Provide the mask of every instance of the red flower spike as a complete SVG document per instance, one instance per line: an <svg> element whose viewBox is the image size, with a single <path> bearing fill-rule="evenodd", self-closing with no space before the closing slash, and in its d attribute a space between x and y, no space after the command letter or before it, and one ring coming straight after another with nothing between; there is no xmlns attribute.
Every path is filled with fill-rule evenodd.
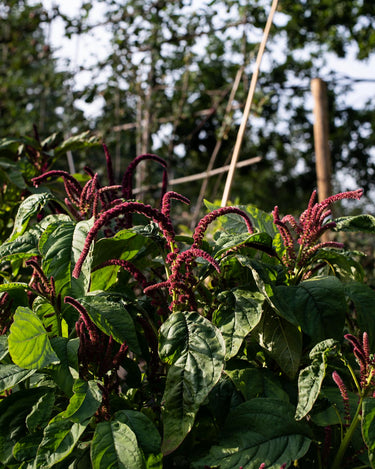
<svg viewBox="0 0 375 469"><path fill-rule="evenodd" d="M67 296L64 299L64 303L67 303L73 306L79 312L88 332L89 332L90 339L93 344L97 344L99 341L99 337L97 328L91 320L84 306L80 304L77 300L71 297Z"/></svg>
<svg viewBox="0 0 375 469"><path fill-rule="evenodd" d="M102 268L112 265L116 265L121 267L128 272L133 276L135 280L141 284L142 288L145 288L149 285L144 275L130 262L125 260L117 259L110 259L92 269L93 272Z"/></svg>
<svg viewBox="0 0 375 469"><path fill-rule="evenodd" d="M122 180L123 196L126 199L132 199L132 178L134 171L136 167L141 161L146 160L152 160L156 161L162 165L165 171L167 167L167 164L164 159L163 159L157 155L153 154L142 154L135 158L128 166L125 172Z"/></svg>
<svg viewBox="0 0 375 469"><path fill-rule="evenodd" d="M345 424L348 426L350 423L350 410L349 399L346 387L343 381L339 375L335 370L332 374L332 377L339 389L343 400L344 405L345 419Z"/></svg>
<svg viewBox="0 0 375 469"><path fill-rule="evenodd" d="M164 195L162 199L162 204L161 213L163 213L166 217L170 218L170 213L171 199L179 200L180 201L188 205L190 204L190 200L182 195L176 192L172 191L167 191Z"/></svg>
<svg viewBox="0 0 375 469"><path fill-rule="evenodd" d="M213 222L218 217L225 215L229 213L234 213L240 215L244 220L246 224L249 234L254 232L252 224L250 219L248 215L242 210L236 207L223 207L218 209L214 210L202 218L195 229L193 236L194 242L191 247L198 248L202 241L206 230L209 224Z"/></svg>
<svg viewBox="0 0 375 469"><path fill-rule="evenodd" d="M111 186L115 184L113 171L112 164L112 159L107 146L103 141L102 147L103 146L104 151L106 159L107 170L107 174L109 183Z"/></svg>
<svg viewBox="0 0 375 469"><path fill-rule="evenodd" d="M148 205L137 202L125 202L117 205L103 213L101 215L96 221L86 237L85 243L80 256L72 273L73 278L78 278L84 261L88 254L91 245L97 235L98 231L112 219L117 217L118 215L123 214L140 213L151 219L157 223L168 243L173 243L175 234L172 224L170 222L162 213Z"/></svg>

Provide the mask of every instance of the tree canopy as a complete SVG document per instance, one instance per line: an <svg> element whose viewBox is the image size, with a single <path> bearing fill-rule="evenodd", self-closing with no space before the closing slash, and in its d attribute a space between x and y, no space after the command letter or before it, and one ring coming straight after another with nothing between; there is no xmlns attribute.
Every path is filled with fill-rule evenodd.
<svg viewBox="0 0 375 469"><path fill-rule="evenodd" d="M88 85L77 85L73 98L98 103L101 112L85 124L72 108L66 94L64 102L54 93L46 77L49 68L38 65L33 74L25 72L24 83L27 76L33 77L42 89L41 95L49 104L46 108L32 106L40 121L45 111L54 112L63 109L66 116L70 113L72 127L88 127L102 135L115 159L115 171L119 176L134 155L147 152L157 153L168 161L172 178L204 171L219 141L220 146L214 166L219 168L229 160L236 136L261 36L271 4L262 0L220 0L200 2L185 0L171 2L164 0L99 0L83 3L77 14L65 14L57 7L45 13L50 21L57 17L64 21L66 36L81 37L105 32L110 37L107 57L99 59L86 70L92 77ZM345 96L354 83L344 77L329 64L333 57L345 57L354 49L358 60L369 60L374 49L375 35L373 28L374 12L369 3L357 0L297 1L281 0L259 80L251 117L240 159L262 156L261 162L237 171L231 197L246 203L255 203L267 210L272 208L276 198L291 210L300 206L315 185L314 151L310 91L310 79L319 76L328 82L330 118L330 139L336 190L348 189L344 175L350 174L367 193L374 188L374 102L369 102L360 109L345 102ZM225 178L210 178L205 195L210 200L220 198ZM18 8L3 9L20 27L26 3L17 1ZM41 34L37 47L31 46L33 53L46 54L51 61L51 52ZM201 182L185 185L183 191L196 202ZM25 87L16 89L24 96L14 105L27 110ZM59 78L66 84L69 76L60 74L52 67L55 85ZM233 101L228 105L236 78L241 73ZM106 14L99 18L94 13L98 4ZM153 181L154 174L145 174L143 182ZM8 74L11 70L17 66L8 64Z"/></svg>

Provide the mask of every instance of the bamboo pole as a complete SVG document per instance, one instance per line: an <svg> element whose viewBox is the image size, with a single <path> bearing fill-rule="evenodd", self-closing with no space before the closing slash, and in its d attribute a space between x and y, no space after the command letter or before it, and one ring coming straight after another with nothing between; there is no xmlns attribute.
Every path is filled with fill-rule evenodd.
<svg viewBox="0 0 375 469"><path fill-rule="evenodd" d="M329 144L328 102L327 95L327 87L325 82L319 78L316 78L311 80L311 89L314 100L314 142L316 162L316 169L318 196L319 203L332 195L331 174L331 160ZM327 231L320 237L323 242L330 241L330 236Z"/></svg>
<svg viewBox="0 0 375 469"><path fill-rule="evenodd" d="M332 194L331 175L331 158L329 144L328 104L327 95L327 87L325 82L319 78L311 79L311 89L314 100L314 141L316 161L316 168L318 197L320 202L326 199Z"/></svg>
<svg viewBox="0 0 375 469"><path fill-rule="evenodd" d="M228 165L222 167L214 169L210 171L206 171L192 175L174 179L169 180L169 184L171 186L180 184L190 182L201 179L203 179L208 176L213 176L219 174L223 172L227 172L230 166ZM239 168L254 164L259 162L262 158L261 156L257 156L237 163L237 168ZM138 194L143 191L145 191L150 189L154 189L162 187L162 183L151 186L147 186L139 188L133 189L133 194Z"/></svg>
<svg viewBox="0 0 375 469"><path fill-rule="evenodd" d="M206 172L206 176L203 180L198 198L196 204L194 212L192 219L191 226L195 226L198 219L201 206L203 199L205 195L210 175L210 171L212 170L216 160L216 158L221 148L224 139L227 135L229 131L231 122L230 115L233 105L234 98L239 86L240 82L244 69L243 65L237 72L231 91L225 111L224 115L224 119L219 133L219 137L217 141L209 162Z"/></svg>
<svg viewBox="0 0 375 469"><path fill-rule="evenodd" d="M221 203L222 207L226 206L233 180L235 170L243 140L246 127L251 107L259 72L260 66L272 24L274 14L277 8L278 0L273 0L271 8L263 34L263 36L257 56L257 58L251 82L240 127L238 132L230 166L228 173L226 182Z"/></svg>

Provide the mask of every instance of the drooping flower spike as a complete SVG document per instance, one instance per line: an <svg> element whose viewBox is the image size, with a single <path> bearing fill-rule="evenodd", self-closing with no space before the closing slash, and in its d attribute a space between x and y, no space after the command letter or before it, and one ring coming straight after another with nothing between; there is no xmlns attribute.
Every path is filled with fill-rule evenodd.
<svg viewBox="0 0 375 469"><path fill-rule="evenodd" d="M175 235L173 227L169 219L164 214L148 205L137 202L124 202L113 207L100 215L89 232L86 238L85 243L80 256L72 273L74 278L78 278L80 274L83 263L87 256L91 245L101 228L120 215L124 215L134 213L142 214L156 222L161 230L168 244L174 243L174 239Z"/></svg>
<svg viewBox="0 0 375 469"><path fill-rule="evenodd" d="M142 272L137 269L131 262L125 260L119 259L110 259L95 267L92 271L93 272L102 268L113 265L118 266L122 268L131 274L134 279L139 283L142 288L146 288L148 286L148 282Z"/></svg>
<svg viewBox="0 0 375 469"><path fill-rule="evenodd" d="M167 191L164 195L162 199L162 204L161 211L165 216L169 218L170 217L170 213L171 199L179 200L180 201L188 205L190 204L190 200L186 197L176 192L172 191Z"/></svg>
<svg viewBox="0 0 375 469"><path fill-rule="evenodd" d="M124 174L122 181L123 199L132 199L132 180L134 171L137 166L141 161L148 160L153 160L159 163L164 169L163 173L166 178L167 176L166 168L167 170L167 165L164 159L154 154L150 154L146 153L138 156L129 164ZM163 179L162 197L164 195L167 179Z"/></svg>
<svg viewBox="0 0 375 469"><path fill-rule="evenodd" d="M112 159L107 146L103 141L103 147L106 159L107 172L108 180L110 186L114 185L115 183L114 175L112 165Z"/></svg>
<svg viewBox="0 0 375 469"><path fill-rule="evenodd" d="M216 260L209 254L207 252L197 248L192 247L175 255L171 265L171 273L167 281L145 287L144 292L147 294L158 288L168 288L170 296L174 298L170 305L171 312L177 304L187 304L190 309L194 310L196 306L192 289L195 282L194 278L191 274L191 267L196 258L200 257L208 261L220 274L220 267ZM185 272L181 272L182 267L184 267Z"/></svg>
<svg viewBox="0 0 375 469"><path fill-rule="evenodd" d="M246 224L249 234L254 232L252 224L250 219L248 215L242 210L236 207L223 207L218 209L214 210L202 218L195 229L193 235L194 242L192 246L194 248L199 248L203 240L204 235L207 229L209 224L219 217L230 213L234 213L240 215L244 220Z"/></svg>
<svg viewBox="0 0 375 469"><path fill-rule="evenodd" d="M46 180L51 177L62 177L64 182L65 189L68 195L72 202L79 204L79 201L82 190L82 188L78 181L70 174L68 172L61 170L52 170L43 174L31 179L35 187L38 187L40 183Z"/></svg>

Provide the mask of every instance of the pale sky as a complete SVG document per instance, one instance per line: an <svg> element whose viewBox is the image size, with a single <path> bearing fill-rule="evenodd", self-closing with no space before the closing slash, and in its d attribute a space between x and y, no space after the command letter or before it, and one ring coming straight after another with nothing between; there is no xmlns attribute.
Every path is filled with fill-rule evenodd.
<svg viewBox="0 0 375 469"><path fill-rule="evenodd" d="M50 35L50 40L53 47L57 49L56 56L62 59L67 58L71 60L71 65L72 71L76 70L80 65L87 65L95 63L97 58L104 58L108 52L108 43L109 35L104 28L96 28L94 37L74 37L70 40L64 37L64 27L61 21L56 20L53 25ZM344 75L354 78L374 80L371 82L360 82L352 86L354 91L345 97L346 103L357 107L362 107L367 99L371 99L375 100L375 56L369 61L365 61L359 62L354 59L354 50L347 59L338 59L332 55L329 66ZM41 0L48 10L56 3L64 13L74 17L75 13L79 11L81 0ZM99 21L103 16L106 6L99 2L93 2L94 6L91 14L94 21ZM82 72L76 76L76 87L80 88L91 81L91 77L88 73ZM99 112L98 107L98 103L90 105L82 103L85 113L91 114ZM202 4L207 0L194 0L197 6ZM322 68L322 77L327 74L329 68ZM267 49L263 61L263 68L267 63ZM61 66L64 67L63 61Z"/></svg>

